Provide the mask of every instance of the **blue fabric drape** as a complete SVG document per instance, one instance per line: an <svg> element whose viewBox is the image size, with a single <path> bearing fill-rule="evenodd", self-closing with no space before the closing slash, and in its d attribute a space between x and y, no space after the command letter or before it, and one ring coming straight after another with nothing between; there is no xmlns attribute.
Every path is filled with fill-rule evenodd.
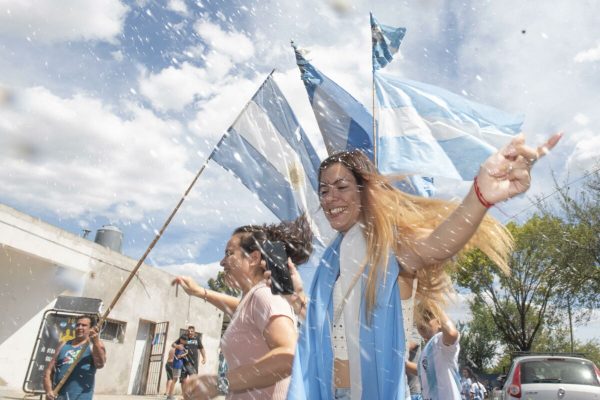
<svg viewBox="0 0 600 400"><path fill-rule="evenodd" d="M361 305L360 320L361 371L362 379L362 398L387 400L404 399L405 384L404 355L405 349L402 310L397 280L399 269L395 256L390 254L386 276L379 276L376 304L369 322L366 317L364 299ZM300 332L288 395L289 400L326 400L333 399L333 352L331 344L330 330L333 313L333 287L340 271L340 248L343 237L341 233L324 252L311 287L311 297L305 320ZM362 292L364 292L364 278L360 283Z"/></svg>

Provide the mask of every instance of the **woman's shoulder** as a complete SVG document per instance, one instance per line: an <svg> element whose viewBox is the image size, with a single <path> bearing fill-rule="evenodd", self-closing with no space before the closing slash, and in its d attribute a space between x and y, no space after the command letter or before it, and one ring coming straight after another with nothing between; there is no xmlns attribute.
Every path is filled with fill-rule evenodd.
<svg viewBox="0 0 600 400"><path fill-rule="evenodd" d="M290 305L284 297L280 295L276 295L272 294L270 287L265 285L260 287L259 287L254 291L252 300L253 306L258 308L265 309L275 309L280 312L284 310L292 310Z"/></svg>
<svg viewBox="0 0 600 400"><path fill-rule="evenodd" d="M264 284L260 284L260 286L255 289L252 295L253 296L253 300L262 303L270 303L274 301L276 302L280 299L285 301L282 296L272 294L271 288Z"/></svg>

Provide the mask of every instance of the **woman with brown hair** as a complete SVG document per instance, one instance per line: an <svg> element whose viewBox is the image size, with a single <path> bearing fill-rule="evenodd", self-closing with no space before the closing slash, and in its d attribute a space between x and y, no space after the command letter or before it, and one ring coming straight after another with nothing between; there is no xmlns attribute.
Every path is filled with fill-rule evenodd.
<svg viewBox="0 0 600 400"><path fill-rule="evenodd" d="M296 317L290 304L281 296L272 294L263 277L265 266L261 250L267 241L279 241L284 243L287 256L295 263L301 264L307 260L312 249L312 234L305 218L301 217L295 221L272 225L250 225L237 228L228 242L221 264L224 268L226 284L243 292L241 299L200 287L189 277L178 277L172 282L182 286L186 293L202 298L232 316L231 321L221 340L221 347L229 369L220 376L212 375L192 376L184 384L184 395L186 399L209 399L221 394L232 400L257 399L285 399L287 392L296 343Z"/></svg>
<svg viewBox="0 0 600 400"><path fill-rule="evenodd" d="M404 353L405 347L401 300L412 296L413 279L418 279L418 294L440 303L452 290L445 268L445 263L462 250L478 247L504 270L509 271L506 260L512 244L511 236L501 224L485 214L489 207L526 191L530 185L530 171L534 163L551 149L561 139L558 133L537 149L525 145L523 135L516 137L505 147L487 159L482 165L470 191L460 204L412 196L395 189L361 151L339 152L323 161L319 170L320 204L331 226L340 234L325 251L312 283L309 302L299 281L295 281L297 293L291 300L297 312L306 317L298 344L288 399L405 399Z"/></svg>

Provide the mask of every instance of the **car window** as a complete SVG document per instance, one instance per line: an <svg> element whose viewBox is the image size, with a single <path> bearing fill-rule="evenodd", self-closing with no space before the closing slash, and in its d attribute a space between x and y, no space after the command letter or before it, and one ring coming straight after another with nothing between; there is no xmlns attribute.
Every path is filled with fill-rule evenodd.
<svg viewBox="0 0 600 400"><path fill-rule="evenodd" d="M591 363L581 360L572 360L557 358L551 358L540 360L522 361L521 366L521 384L534 383L555 383L576 384L600 386Z"/></svg>

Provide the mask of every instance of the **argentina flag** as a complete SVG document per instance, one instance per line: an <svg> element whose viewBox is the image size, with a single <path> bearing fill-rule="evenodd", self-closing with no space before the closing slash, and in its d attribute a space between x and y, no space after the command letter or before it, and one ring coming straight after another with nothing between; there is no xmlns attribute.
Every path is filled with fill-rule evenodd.
<svg viewBox="0 0 600 400"><path fill-rule="evenodd" d="M319 207L317 192L317 173L320 160L307 136L299 124L287 101L270 74L225 134L215 150L212 159L224 168L234 174L280 220L293 220L306 211L309 217L317 211Z"/></svg>
<svg viewBox="0 0 600 400"><path fill-rule="evenodd" d="M332 154L338 151L361 149L373 160L372 127L373 122L370 114L363 105L342 88L312 65L302 54L303 50L299 49L292 43L295 53L296 61L301 73L301 78L304 84L320 130L328 153Z"/></svg>
<svg viewBox="0 0 600 400"><path fill-rule="evenodd" d="M393 60L393 57L399 49L401 42L404 37L406 32L406 28L400 27L395 27L379 24L371 12L370 15L370 19L372 38L372 56L373 68L375 71L384 67Z"/></svg>
<svg viewBox="0 0 600 400"><path fill-rule="evenodd" d="M480 164L521 130L524 117L512 115L492 107L474 102L436 86L399 78L376 70L374 76L376 94L379 106L377 154L379 167L382 173L412 172L461 180L470 180L477 174Z"/></svg>
<svg viewBox="0 0 600 400"><path fill-rule="evenodd" d="M373 161L373 118L367 109L350 94L321 72L306 59L300 50L292 43L295 53L297 64L301 72L301 78L304 84L327 150L329 155L339 151L360 149ZM397 182L396 186L405 192L431 198L435 190L432 178L416 176L408 176L406 180Z"/></svg>

